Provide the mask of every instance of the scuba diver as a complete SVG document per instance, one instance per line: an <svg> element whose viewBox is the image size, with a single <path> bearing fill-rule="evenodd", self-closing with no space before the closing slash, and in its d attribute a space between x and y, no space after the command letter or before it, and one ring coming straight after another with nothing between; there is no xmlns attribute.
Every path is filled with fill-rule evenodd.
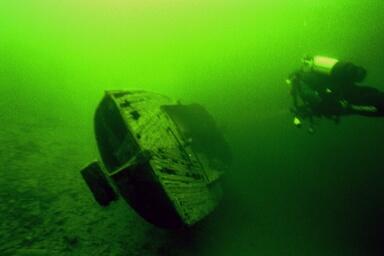
<svg viewBox="0 0 384 256"><path fill-rule="evenodd" d="M340 117L346 115L359 115L375 117L380 117L384 116L384 93L374 88L361 85L367 73L365 69L350 62L342 61L332 58L321 56L317 56L311 57L307 56L302 59L302 65L300 69L292 73L285 82L291 86L291 94L293 98L293 107L291 110L294 115L294 125L298 127L302 127L302 121L305 120L309 121L309 132L314 132L315 118L327 118L332 120L336 123L340 122Z"/></svg>

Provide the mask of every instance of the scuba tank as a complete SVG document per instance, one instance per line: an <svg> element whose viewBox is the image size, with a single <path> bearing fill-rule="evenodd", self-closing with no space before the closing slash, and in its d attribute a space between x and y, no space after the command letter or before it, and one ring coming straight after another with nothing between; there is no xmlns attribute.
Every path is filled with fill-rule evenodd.
<svg viewBox="0 0 384 256"><path fill-rule="evenodd" d="M331 77L333 79L342 83L349 83L362 82L366 76L367 72L365 68L356 65L350 62L340 61L337 59L324 56L317 56L311 57L307 56L302 59L303 65L302 70L305 72L313 72Z"/></svg>
<svg viewBox="0 0 384 256"><path fill-rule="evenodd" d="M306 57L302 60L303 64L303 68L305 72L310 72L310 71L326 75L331 75L334 67L339 61L338 59L322 56L316 56L312 57Z"/></svg>

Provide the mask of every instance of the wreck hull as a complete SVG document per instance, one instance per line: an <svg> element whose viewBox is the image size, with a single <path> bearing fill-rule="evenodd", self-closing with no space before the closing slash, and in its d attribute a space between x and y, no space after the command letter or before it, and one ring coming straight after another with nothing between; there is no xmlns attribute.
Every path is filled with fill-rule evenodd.
<svg viewBox="0 0 384 256"><path fill-rule="evenodd" d="M168 98L157 94L139 91L108 91L98 107L95 116L95 129L96 139L105 174L122 197L146 220L158 226L169 228L193 225L214 210L221 197L222 191L219 180L221 172L210 167L208 158L203 154L196 153L188 144L188 140L166 110L166 108L177 105Z"/></svg>

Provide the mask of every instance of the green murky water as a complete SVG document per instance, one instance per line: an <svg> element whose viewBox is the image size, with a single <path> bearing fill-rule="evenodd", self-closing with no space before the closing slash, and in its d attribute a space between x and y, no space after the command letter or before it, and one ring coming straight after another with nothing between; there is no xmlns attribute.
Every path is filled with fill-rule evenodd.
<svg viewBox="0 0 384 256"><path fill-rule="evenodd" d="M384 65L384 1L333 0L302 1L201 0L127 0L95 1L1 0L0 6L0 251L2 255L381 255L383 240L383 168L381 162L384 156L383 134L384 120L359 117L344 118L338 126L324 119L313 136L292 126L289 91L284 82L287 75L298 66L303 54L322 54L350 60L368 68L367 83L384 91L382 72ZM136 88L163 93L186 103L195 102L203 104L216 118L233 150L234 166L228 175L225 201L215 213L190 232L174 233L155 228L140 218L122 200L105 209L97 207L78 171L96 155L92 124L93 112L105 89Z"/></svg>

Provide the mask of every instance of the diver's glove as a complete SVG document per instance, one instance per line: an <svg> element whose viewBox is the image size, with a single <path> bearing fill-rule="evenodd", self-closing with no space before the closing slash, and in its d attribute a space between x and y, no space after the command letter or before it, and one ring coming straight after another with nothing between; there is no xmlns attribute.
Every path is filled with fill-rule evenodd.
<svg viewBox="0 0 384 256"><path fill-rule="evenodd" d="M300 128L303 126L302 120L299 117L295 116L293 120L293 123L295 127ZM314 134L316 130L315 129L313 121L309 124L307 131L311 134Z"/></svg>
<svg viewBox="0 0 384 256"><path fill-rule="evenodd" d="M349 102L343 99L344 100L341 100L339 101L340 105L343 109L347 109L351 107L350 106Z"/></svg>
<svg viewBox="0 0 384 256"><path fill-rule="evenodd" d="M295 126L299 128L302 126L302 122L299 117L295 116L293 120L294 127Z"/></svg>

